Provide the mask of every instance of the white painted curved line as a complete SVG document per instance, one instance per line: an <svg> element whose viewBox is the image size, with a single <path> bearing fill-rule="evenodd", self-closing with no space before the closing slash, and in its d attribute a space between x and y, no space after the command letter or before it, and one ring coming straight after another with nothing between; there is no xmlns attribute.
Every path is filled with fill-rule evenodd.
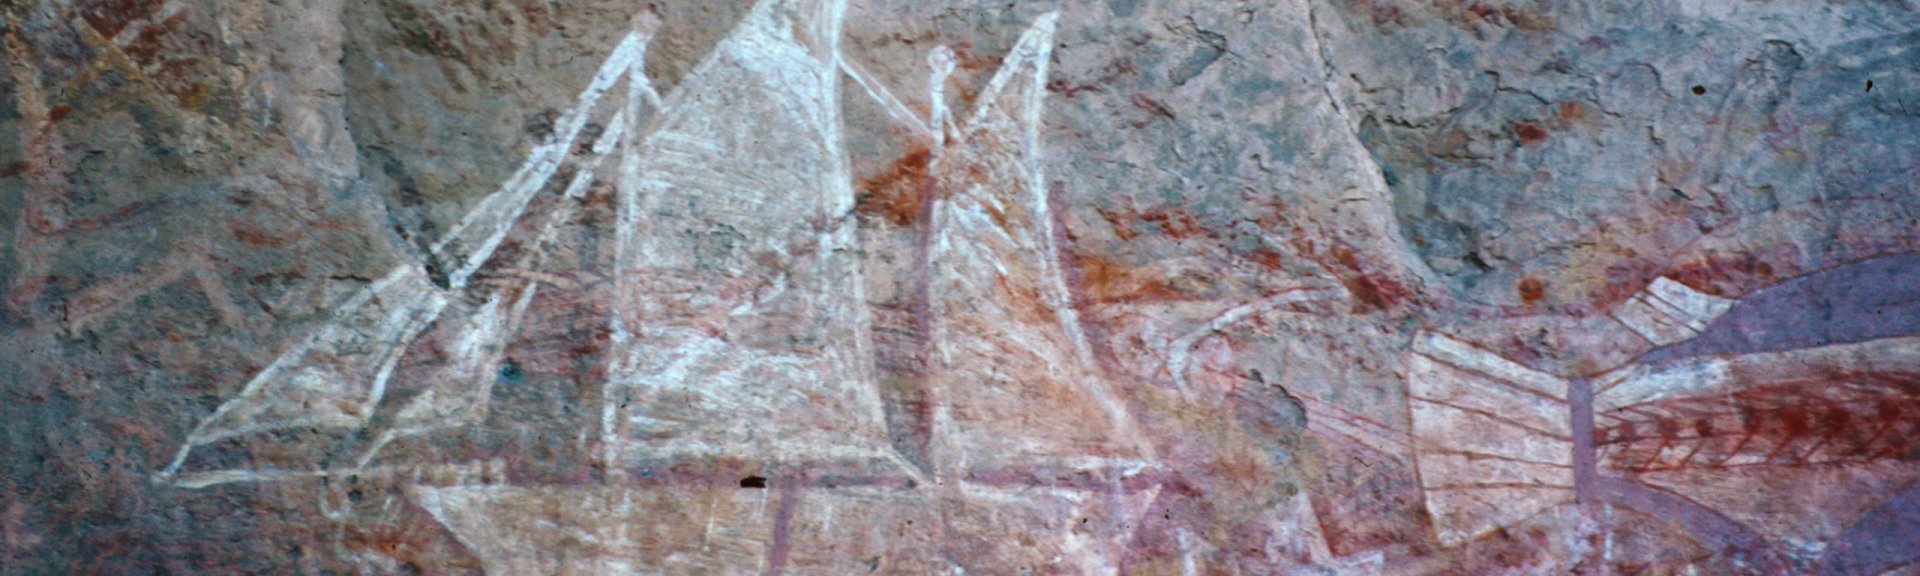
<svg viewBox="0 0 1920 576"><path fill-rule="evenodd" d="M1349 295L1345 288L1336 284L1324 286L1303 286L1284 289L1276 293L1225 310L1201 327L1174 340L1168 347L1166 368L1178 391L1184 394L1190 392L1187 376L1192 352L1201 341L1230 327L1262 314L1270 312L1291 304L1323 300L1347 299Z"/></svg>

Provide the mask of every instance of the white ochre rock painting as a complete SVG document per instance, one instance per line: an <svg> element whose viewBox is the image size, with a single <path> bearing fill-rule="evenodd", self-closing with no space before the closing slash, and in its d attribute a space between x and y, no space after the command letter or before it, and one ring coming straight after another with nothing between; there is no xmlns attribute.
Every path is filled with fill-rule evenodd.
<svg viewBox="0 0 1920 576"><path fill-rule="evenodd" d="M1448 37L1510 43L1612 12L1472 4L1245 2L1185 17L1187 2L1088 2L997 10L823 0L744 0L697 16L727 22L702 38L649 4L565 84L554 111L526 115L533 141L487 182L450 215L387 208L397 259L360 273L341 255L324 282L290 271L270 299L220 273L246 269L205 233L100 282L56 274L67 237L108 229L138 209L88 217L61 150L117 155L115 143L53 129L100 77L132 91L142 129L176 135L169 162L196 163L193 142L234 138L249 127L193 120L192 101L225 101L133 48L184 23L225 32L231 23L267 16L178 0L129 22L72 19L78 44L35 46L51 27L14 27L32 8L0 10L10 127L18 116L23 194L0 323L34 326L0 340L24 349L91 346L134 308L203 301L216 332L151 338L125 362L155 367L208 350L265 349L162 408L177 432L127 435L151 452L137 475L67 475L154 498L151 509L287 501L316 509L319 524L269 528L330 540L363 572L530 574L1909 574L1920 559L1920 315L1920 259L1898 198L1804 191L1909 186L1914 138L1882 133L1841 146L1810 139L1912 116L1915 32L1859 36L1824 16L1769 13L1723 84L1632 48L1640 31L1719 27L1616 25L1580 49L1633 63L1589 68L1557 60L1527 66L1584 79L1560 93L1461 49L1417 66L1373 53L1441 54ZM354 145L328 95L366 87L324 74L249 88L268 104L245 123L291 122L292 150L331 184L379 171L411 194L410 152ZM370 5L412 51L472 63L502 56L436 26L401 26L430 11L384 1ZM347 62L378 78L405 55L323 26L296 36L300 59ZM60 536L40 508L0 501L0 574ZM25 353L20 366L61 377L10 398L97 397L91 373ZM223 201L263 212L290 195L285 176L232 179ZM140 459L57 434L20 433L64 452ZM29 57L44 51L93 58L54 79ZM998 41L950 34L957 17L996 20ZM1561 154L1606 156L1604 176L1544 162ZM526 366L564 356L573 377L524 380ZM859 20L895 9L926 28L901 33ZM1783 25L1850 38L1811 44L1771 40ZM267 249L299 241L235 224L227 232ZM505 9L516 35L563 9ZM304 30L308 15L367 9L318 1L283 24ZM457 98L514 82L466 76ZM1801 156L1852 159L1837 169L1796 165ZM1720 8L1683 7L1688 19L1733 19ZM1652 184L1626 202L1592 191ZM1583 196L1555 205L1547 181ZM37 482L0 477L0 497ZM155 375L128 390L170 387Z"/></svg>
<svg viewBox="0 0 1920 576"><path fill-rule="evenodd" d="M1671 344L1697 336L1710 323L1730 308L1732 301L1700 292L1665 277L1660 277L1625 303L1612 310L1611 315L1648 340L1659 345Z"/></svg>
<svg viewBox="0 0 1920 576"><path fill-rule="evenodd" d="M1879 537L1849 534L1862 543L1827 552L1791 550L1775 543L1801 534L1769 523L1765 505L1746 501L1720 510L1706 504L1726 502L1728 477L1762 471L1875 466L1906 453L1908 424L1900 419L1912 402L1911 375L1920 373L1920 341L1910 336L1874 337L1815 346L1673 358L1651 355L1590 376L1567 379L1531 369L1471 343L1431 332L1415 338L1407 367L1414 454L1424 498L1439 543L1451 547L1571 508L1588 517L1618 509L1659 516L1709 550L1731 554L1742 568L1764 573L1792 573L1796 565L1853 574L1851 565L1888 566L1885 551L1860 552L1856 546L1880 545ZM1661 278L1612 312L1612 317L1659 345L1697 338L1736 304ZM1911 503L1899 496L1868 516L1879 522ZM1573 539L1586 538L1580 521L1564 528Z"/></svg>
<svg viewBox="0 0 1920 576"><path fill-rule="evenodd" d="M651 22L618 45L552 136L514 176L433 247L434 264L448 269L440 286L425 264L405 264L338 308L331 322L270 366L197 428L156 482L193 489L228 483L381 476L422 479L404 492L498 574L612 574L763 573L775 565L789 573L1115 573L1133 528L1156 494L1154 452L1104 377L1074 307L1060 254L1058 221L1045 188L1040 133L1056 15L1031 23L966 117L913 119L941 144L931 163L939 194L923 263L935 411L929 464L913 464L888 445L851 212L855 198L842 135L839 30L846 6L837 0L763 0L669 94L657 94L642 72ZM404 436L477 423L487 411L494 373L539 284L511 281L472 303L459 295L563 163L576 167L563 195L577 200L608 156L617 156L617 236L610 357L597 450L604 481L587 485L510 485L490 473L462 474L382 459L381 448ZM446 362L423 391L401 407L352 468L196 470L190 452L217 440L290 426L365 427L402 352L435 319L457 325ZM781 470L858 470L869 478L835 485L794 476L751 488L654 477L648 465L764 461ZM562 202L514 266L537 270L571 210ZM605 131L584 150L573 144L589 117L613 109ZM1079 481L1046 488L1009 480L1040 474L1073 474Z"/></svg>

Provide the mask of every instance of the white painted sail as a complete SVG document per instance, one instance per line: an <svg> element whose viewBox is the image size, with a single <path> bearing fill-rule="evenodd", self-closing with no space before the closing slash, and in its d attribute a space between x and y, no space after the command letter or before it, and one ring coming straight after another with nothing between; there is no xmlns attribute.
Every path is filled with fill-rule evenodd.
<svg viewBox="0 0 1920 576"><path fill-rule="evenodd" d="M1666 345L1693 338L1706 329L1710 323L1731 308L1732 300L1712 296L1665 277L1656 279L1647 287L1611 311L1610 316L1656 345Z"/></svg>
<svg viewBox="0 0 1920 576"><path fill-rule="evenodd" d="M1055 216L1043 181L1039 129L1056 15L1048 14L1025 33L979 98L975 110L930 168L942 195L933 206L927 269L935 410L933 459L943 474L979 467L1106 466L1119 461L1146 461L1151 453L1097 368L1068 291L1057 241Z"/></svg>
<svg viewBox="0 0 1920 576"><path fill-rule="evenodd" d="M436 285L422 266L411 262L402 264L334 309L329 321L253 377L239 395L225 402L193 430L173 459L154 479L163 483L174 480L193 448L228 438L292 427L352 428L363 426L382 397L400 356L422 330L437 317L450 298L448 290ZM499 190L490 195L432 248L431 258L456 266L446 279L452 288L463 287L474 271L489 260L535 193L543 189L566 155L600 98L641 55L646 37L635 32L621 42L551 135ZM455 361L461 370L473 369L476 359ZM215 471L215 477L234 478L247 476ZM504 338L505 334L496 329L489 337Z"/></svg>
<svg viewBox="0 0 1920 576"><path fill-rule="evenodd" d="M866 458L888 454L880 403L872 374L869 325L854 235L853 194L841 132L838 40L844 0L769 0L760 2L665 101L655 130L640 136L626 157L619 189L614 344L605 435L609 452L649 458L736 458L779 461L818 457Z"/></svg>
<svg viewBox="0 0 1920 576"><path fill-rule="evenodd" d="M794 463L873 455L887 446L871 377L865 305L851 249L851 191L839 142L833 25L842 3L764 0L664 104L654 132L629 131L620 185L614 363L610 371L607 439L613 467L630 457L711 461L733 458ZM1125 488L1117 475L1108 486L1057 488L901 481L909 486L793 486L780 490L736 489L726 483L666 483L647 487L413 487L409 496L454 533L492 574L869 573L1117 573L1126 545L1158 491ZM1010 200L1021 203L1029 225L997 229L996 235L1018 234L1044 259L992 244L984 254L1031 275L1018 280L1049 303L981 316L956 316L975 323L1038 316L1037 324L982 336L1045 343L1039 353L1072 371L1044 375L1062 410L1090 407L1096 433L1138 438L1098 380L1070 304L1051 238L1051 214L1033 181L1029 155L1013 165L976 156L964 161L990 163ZM982 152L1022 133L1031 145L1053 19L1049 17L1024 38L1009 68L991 93L1023 95L1032 105L1017 122L985 105L971 127ZM1031 448L1000 464L1076 465L1147 456L1135 445L1117 449L1086 438L1043 434L1022 439ZM950 371L975 375L996 370L990 358L970 357ZM1016 435L1022 422L965 419L949 429L999 426ZM951 403L972 408L966 388L952 387ZM953 232L957 242L985 228ZM950 273L975 273L981 269L953 265ZM967 201L995 201L992 195L974 194Z"/></svg>
<svg viewBox="0 0 1920 576"><path fill-rule="evenodd" d="M1566 382L1556 377L1530 369L1485 350L1441 334L1423 334L1416 337L1408 368L1408 382L1417 464L1428 510L1441 543L1450 547L1533 516L1552 507L1575 500L1571 410L1566 399Z"/></svg>
<svg viewBox="0 0 1920 576"><path fill-rule="evenodd" d="M243 435L289 427L355 427L364 422L378 402L402 351L445 305L446 298L418 267L407 266L394 270L337 308L330 322L258 373L239 395L223 404L190 434L176 461L165 473L172 474L191 447Z"/></svg>
<svg viewBox="0 0 1920 576"><path fill-rule="evenodd" d="M472 424L483 418L490 400L497 366L539 288L538 282L522 279L510 281L493 291L483 307L465 312L466 324L462 326L448 365L431 376L425 391L412 399L396 413L392 424L361 457L358 466L365 468L389 442L402 437ZM627 113L617 113L592 148L593 156L582 162L566 190L566 199L548 217L520 267L530 270L541 269L562 225L571 220L575 213L576 202L595 179L596 170L621 139L625 130Z"/></svg>

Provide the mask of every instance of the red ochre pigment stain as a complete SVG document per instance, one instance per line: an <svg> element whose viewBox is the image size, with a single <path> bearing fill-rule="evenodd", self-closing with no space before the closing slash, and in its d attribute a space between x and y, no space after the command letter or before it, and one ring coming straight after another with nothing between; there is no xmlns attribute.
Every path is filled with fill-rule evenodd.
<svg viewBox="0 0 1920 576"><path fill-rule="evenodd" d="M1536 278L1528 277L1523 279L1518 283L1517 290L1522 302L1529 305L1537 303L1544 298L1545 286L1544 282Z"/></svg>
<svg viewBox="0 0 1920 576"><path fill-rule="evenodd" d="M932 160L931 151L924 147L917 147L894 162L886 171L863 180L859 185L860 194L856 203L856 211L864 216L883 219L897 226L907 226L912 224L920 217L926 199L921 190L931 182L927 170Z"/></svg>
<svg viewBox="0 0 1920 576"><path fill-rule="evenodd" d="M1516 138L1523 144L1534 144L1545 140L1548 134L1547 131L1537 124L1530 122L1521 122L1514 124L1513 128Z"/></svg>

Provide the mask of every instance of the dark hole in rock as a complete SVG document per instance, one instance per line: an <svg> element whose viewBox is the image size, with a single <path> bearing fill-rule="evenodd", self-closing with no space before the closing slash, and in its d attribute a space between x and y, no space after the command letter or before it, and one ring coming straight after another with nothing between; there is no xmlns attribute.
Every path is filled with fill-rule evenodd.
<svg viewBox="0 0 1920 576"><path fill-rule="evenodd" d="M1707 91L1705 87L1700 85L1696 85L1691 88L1692 93L1696 95L1704 95Z"/></svg>
<svg viewBox="0 0 1920 576"><path fill-rule="evenodd" d="M750 488L763 489L767 487L767 479L760 476L748 476L740 480L739 485L743 488Z"/></svg>

